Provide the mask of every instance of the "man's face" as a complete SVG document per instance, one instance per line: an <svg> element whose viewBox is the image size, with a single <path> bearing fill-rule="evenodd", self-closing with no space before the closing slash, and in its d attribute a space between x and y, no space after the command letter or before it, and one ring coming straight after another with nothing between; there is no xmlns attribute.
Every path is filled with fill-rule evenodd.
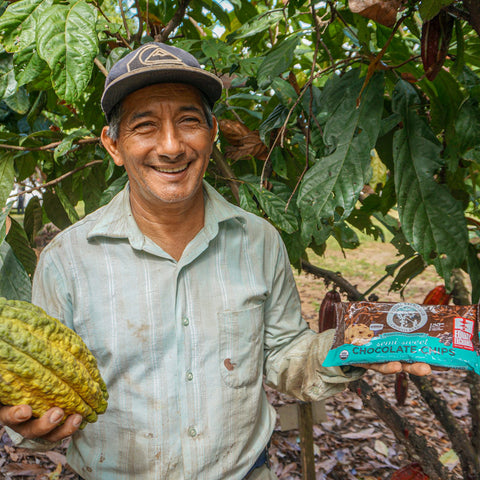
<svg viewBox="0 0 480 480"><path fill-rule="evenodd" d="M211 153L216 130L216 120L212 129L208 126L200 93L195 87L184 84L156 84L136 91L126 97L122 104L122 115L118 139L113 141L106 136L106 128L102 133L102 141L117 165L125 166L130 182L130 192L132 199L145 207L172 204L188 206L198 201L203 194L201 186Z"/></svg>

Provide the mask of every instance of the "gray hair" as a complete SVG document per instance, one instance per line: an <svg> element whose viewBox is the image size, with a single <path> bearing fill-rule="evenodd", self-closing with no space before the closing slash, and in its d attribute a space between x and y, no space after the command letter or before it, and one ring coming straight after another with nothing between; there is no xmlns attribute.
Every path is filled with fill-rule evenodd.
<svg viewBox="0 0 480 480"><path fill-rule="evenodd" d="M122 102L119 102L112 108L109 114L109 120L108 125L107 134L113 141L117 141L119 136L120 126L123 114ZM201 92L200 92L202 103L203 108L207 124L210 129L214 128L213 127L213 118L212 107L209 102L206 96Z"/></svg>

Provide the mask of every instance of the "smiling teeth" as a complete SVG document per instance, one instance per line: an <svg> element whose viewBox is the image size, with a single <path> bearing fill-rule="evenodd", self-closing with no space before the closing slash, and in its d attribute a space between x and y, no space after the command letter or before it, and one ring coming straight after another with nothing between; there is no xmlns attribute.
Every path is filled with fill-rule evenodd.
<svg viewBox="0 0 480 480"><path fill-rule="evenodd" d="M152 167L157 171L163 173L177 173L182 171L186 169L188 165L185 165L185 166L174 168L168 168Z"/></svg>

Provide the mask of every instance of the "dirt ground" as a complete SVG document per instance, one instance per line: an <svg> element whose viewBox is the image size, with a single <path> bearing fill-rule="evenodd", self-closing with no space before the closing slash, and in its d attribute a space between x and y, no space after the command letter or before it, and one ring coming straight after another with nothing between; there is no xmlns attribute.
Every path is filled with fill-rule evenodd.
<svg viewBox="0 0 480 480"><path fill-rule="evenodd" d="M398 442L393 434L374 413L363 407L360 397L346 389L343 393L329 399L324 403L325 415L322 421L313 426L316 476L316 480L390 480L393 472L413 461L408 456L403 445ZM445 433L421 398L413 384L409 384L407 400L404 406L397 407L394 395L394 376L382 376L374 373L365 375L366 380L405 417L413 424L416 432L424 436L437 452L445 466L460 479L458 460ZM13 447L0 426L0 480L50 480L65 479L74 480L78 478L66 465L64 448L42 453L36 453ZM332 252L325 260L328 269L338 264L338 272L348 268L359 274L349 279L362 293L379 278L379 266L395 262L395 253L390 245L369 246L347 253L346 259L341 252ZM270 449L271 467L281 480L302 480L301 452L298 429L283 431L278 417ZM468 427L468 390L463 371L437 372L431 376L435 387L446 398L456 419L467 433ZM323 281L310 275L295 273L302 302L303 316L316 331L319 306L327 289ZM381 301L408 301L420 303L428 292L441 282L433 270L429 268L406 288L404 297L388 291L390 281L385 281L375 291ZM278 411L283 405L296 403L293 399L267 388L267 393L270 401Z"/></svg>

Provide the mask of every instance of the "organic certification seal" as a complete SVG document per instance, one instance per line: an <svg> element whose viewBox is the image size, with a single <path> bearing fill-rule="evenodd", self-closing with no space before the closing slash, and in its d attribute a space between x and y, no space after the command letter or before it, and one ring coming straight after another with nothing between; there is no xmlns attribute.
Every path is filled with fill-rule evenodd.
<svg viewBox="0 0 480 480"><path fill-rule="evenodd" d="M390 327L401 332L409 333L417 330L423 327L427 322L427 314L419 305L411 303L406 303L402 302L394 305L387 314L387 322Z"/></svg>

